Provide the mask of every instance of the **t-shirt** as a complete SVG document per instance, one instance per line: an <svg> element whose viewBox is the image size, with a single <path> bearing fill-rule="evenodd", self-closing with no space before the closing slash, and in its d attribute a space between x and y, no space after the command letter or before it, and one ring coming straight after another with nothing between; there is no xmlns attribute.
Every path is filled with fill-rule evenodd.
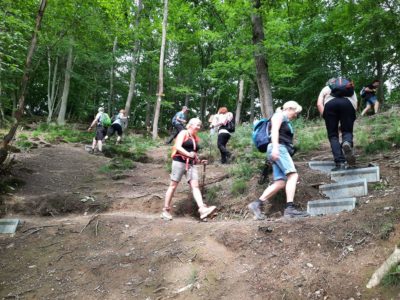
<svg viewBox="0 0 400 300"><path fill-rule="evenodd" d="M231 134L227 129L223 128L222 129L220 124L224 124L233 119L233 114L229 112L228 112L224 114L216 114L213 119L213 125L215 126L219 126L218 133L226 133Z"/></svg>
<svg viewBox="0 0 400 300"><path fill-rule="evenodd" d="M178 120L178 118L184 120L186 120L186 116L182 111L178 111L180 112L177 112L174 118L174 123L177 124L175 123L179 124L183 124Z"/></svg>
<svg viewBox="0 0 400 300"><path fill-rule="evenodd" d="M324 107L326 103L335 98L335 97L331 95L331 89L328 87L330 86L325 86L321 91L319 95L319 97L322 97L323 101L323 102ZM355 93L350 97L344 97L346 98L350 101L356 111L357 108L357 104L358 100L357 99L356 93Z"/></svg>
<svg viewBox="0 0 400 300"><path fill-rule="evenodd" d="M368 99L376 95L376 93L377 87L376 87L371 83L372 84L365 86L369 89L373 91L365 91L365 99Z"/></svg>
<svg viewBox="0 0 400 300"><path fill-rule="evenodd" d="M127 117L124 116L123 113L119 113L116 118L114 122L111 124L118 124L123 128L121 129L125 129L127 126Z"/></svg>
<svg viewBox="0 0 400 300"><path fill-rule="evenodd" d="M97 126L102 126L101 121L101 117L103 113L104 112L98 112L96 115L95 119L97 119Z"/></svg>

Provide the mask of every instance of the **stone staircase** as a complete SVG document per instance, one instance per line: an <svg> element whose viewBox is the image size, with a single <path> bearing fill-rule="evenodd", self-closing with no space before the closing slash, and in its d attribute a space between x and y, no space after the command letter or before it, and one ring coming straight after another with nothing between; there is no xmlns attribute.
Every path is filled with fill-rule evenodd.
<svg viewBox="0 0 400 300"><path fill-rule="evenodd" d="M309 167L314 170L329 174L331 179L335 183L321 185L319 188L320 192L330 199L325 199L309 201L307 205L307 211L311 216L330 214L334 214L343 211L350 211L354 209L357 201L357 197L366 196L368 193L368 183L379 182L380 179L379 166L370 166L363 168L356 168L337 171L331 171L335 166L334 162L330 161L309 161Z"/></svg>

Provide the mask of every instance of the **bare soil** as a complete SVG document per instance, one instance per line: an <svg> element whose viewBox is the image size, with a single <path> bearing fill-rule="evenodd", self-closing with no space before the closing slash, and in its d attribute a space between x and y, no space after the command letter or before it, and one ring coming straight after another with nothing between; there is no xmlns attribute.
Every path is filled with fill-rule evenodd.
<svg viewBox="0 0 400 300"><path fill-rule="evenodd" d="M400 299L398 288L380 287L368 290L365 286L373 272L390 254L399 240L399 151L395 149L389 153L360 160L360 164L376 163L380 166L382 182L369 186L369 195L359 199L359 206L353 211L329 216L290 220L282 218L284 196L280 195L265 209L269 217L266 221L254 221L246 210L247 204L257 198L265 187L257 184L257 176L248 182L249 191L238 198L229 194L232 181L228 166L213 164L206 168L206 189L216 188L219 196L214 201L220 208L218 216L207 222L200 222L196 215L188 185L182 182L174 199L174 221L162 221L159 217L169 180L167 168L167 147L161 146L148 153L145 162L135 162L134 168L119 174L107 174L99 171L100 167L108 162L109 158L87 154L83 145L64 144L41 146L29 152L18 153L10 176L18 182L11 191L3 196L4 218L18 218L23 222L14 235L0 235L0 298L7 299L301 299ZM309 169L306 162L312 159L330 159L327 146L310 154L295 157L300 177L295 202L305 209L307 201L323 198L318 193L318 185L330 181L327 176Z"/></svg>

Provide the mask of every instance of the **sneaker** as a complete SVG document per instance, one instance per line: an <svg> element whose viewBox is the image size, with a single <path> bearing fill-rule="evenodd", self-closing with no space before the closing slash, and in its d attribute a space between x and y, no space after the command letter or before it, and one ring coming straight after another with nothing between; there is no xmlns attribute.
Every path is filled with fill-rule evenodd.
<svg viewBox="0 0 400 300"><path fill-rule="evenodd" d="M166 210L163 210L161 215L161 219L169 221L173 220L173 218L171 214Z"/></svg>
<svg viewBox="0 0 400 300"><path fill-rule="evenodd" d="M342 149L344 153L345 158L348 165L352 167L353 166L355 165L356 161L355 162L355 157L353 151L353 149L350 143L346 141L342 143Z"/></svg>
<svg viewBox="0 0 400 300"><path fill-rule="evenodd" d="M208 207L206 206L202 206L204 207L199 208L199 210L198 210L200 214L200 219L202 219L202 220L208 216L216 210L216 206L212 206Z"/></svg>
<svg viewBox="0 0 400 300"><path fill-rule="evenodd" d="M261 212L260 206L261 206L259 202L257 201L253 201L255 202L251 202L248 206L249 210L254 214L254 219L257 220L263 220L265 219L265 215Z"/></svg>
<svg viewBox="0 0 400 300"><path fill-rule="evenodd" d="M333 171L338 171L345 170L346 168L344 163L336 163L336 166L332 169L330 170Z"/></svg>
<svg viewBox="0 0 400 300"><path fill-rule="evenodd" d="M305 211L300 211L296 209L292 206L288 206L284 211L284 217L290 218L303 217L307 217L310 215Z"/></svg>

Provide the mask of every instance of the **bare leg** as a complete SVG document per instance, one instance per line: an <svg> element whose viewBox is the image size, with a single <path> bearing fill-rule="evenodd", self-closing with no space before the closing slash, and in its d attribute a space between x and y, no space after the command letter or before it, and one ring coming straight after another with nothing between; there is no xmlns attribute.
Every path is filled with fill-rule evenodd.
<svg viewBox="0 0 400 300"><path fill-rule="evenodd" d="M291 173L287 175L286 189L286 193L287 203L292 202L293 202L296 189L297 182L298 178L298 173Z"/></svg>
<svg viewBox="0 0 400 300"><path fill-rule="evenodd" d="M96 147L97 142L95 138L93 138L92 147L93 152Z"/></svg>
<svg viewBox="0 0 400 300"><path fill-rule="evenodd" d="M102 141L100 140L99 139L97 143L98 149L101 153L102 151Z"/></svg>
<svg viewBox="0 0 400 300"><path fill-rule="evenodd" d="M371 107L371 105L369 104L367 104L366 108L362 111L361 116L364 116L368 111Z"/></svg>
<svg viewBox="0 0 400 300"><path fill-rule="evenodd" d="M285 187L286 183L284 180L277 180L271 185L266 188L263 193L259 198L261 201L265 201L271 199L277 192Z"/></svg>
<svg viewBox="0 0 400 300"><path fill-rule="evenodd" d="M374 110L375 114L377 114L379 109L379 103L377 100L374 105Z"/></svg>
<svg viewBox="0 0 400 300"><path fill-rule="evenodd" d="M198 180L191 180L190 183L189 183L192 189L193 196L199 208L205 206L203 201L200 189L199 190Z"/></svg>
<svg viewBox="0 0 400 300"><path fill-rule="evenodd" d="M171 181L165 196L165 200L164 207L165 208L168 210L170 210L172 199L176 189L179 183L180 182L172 181Z"/></svg>

